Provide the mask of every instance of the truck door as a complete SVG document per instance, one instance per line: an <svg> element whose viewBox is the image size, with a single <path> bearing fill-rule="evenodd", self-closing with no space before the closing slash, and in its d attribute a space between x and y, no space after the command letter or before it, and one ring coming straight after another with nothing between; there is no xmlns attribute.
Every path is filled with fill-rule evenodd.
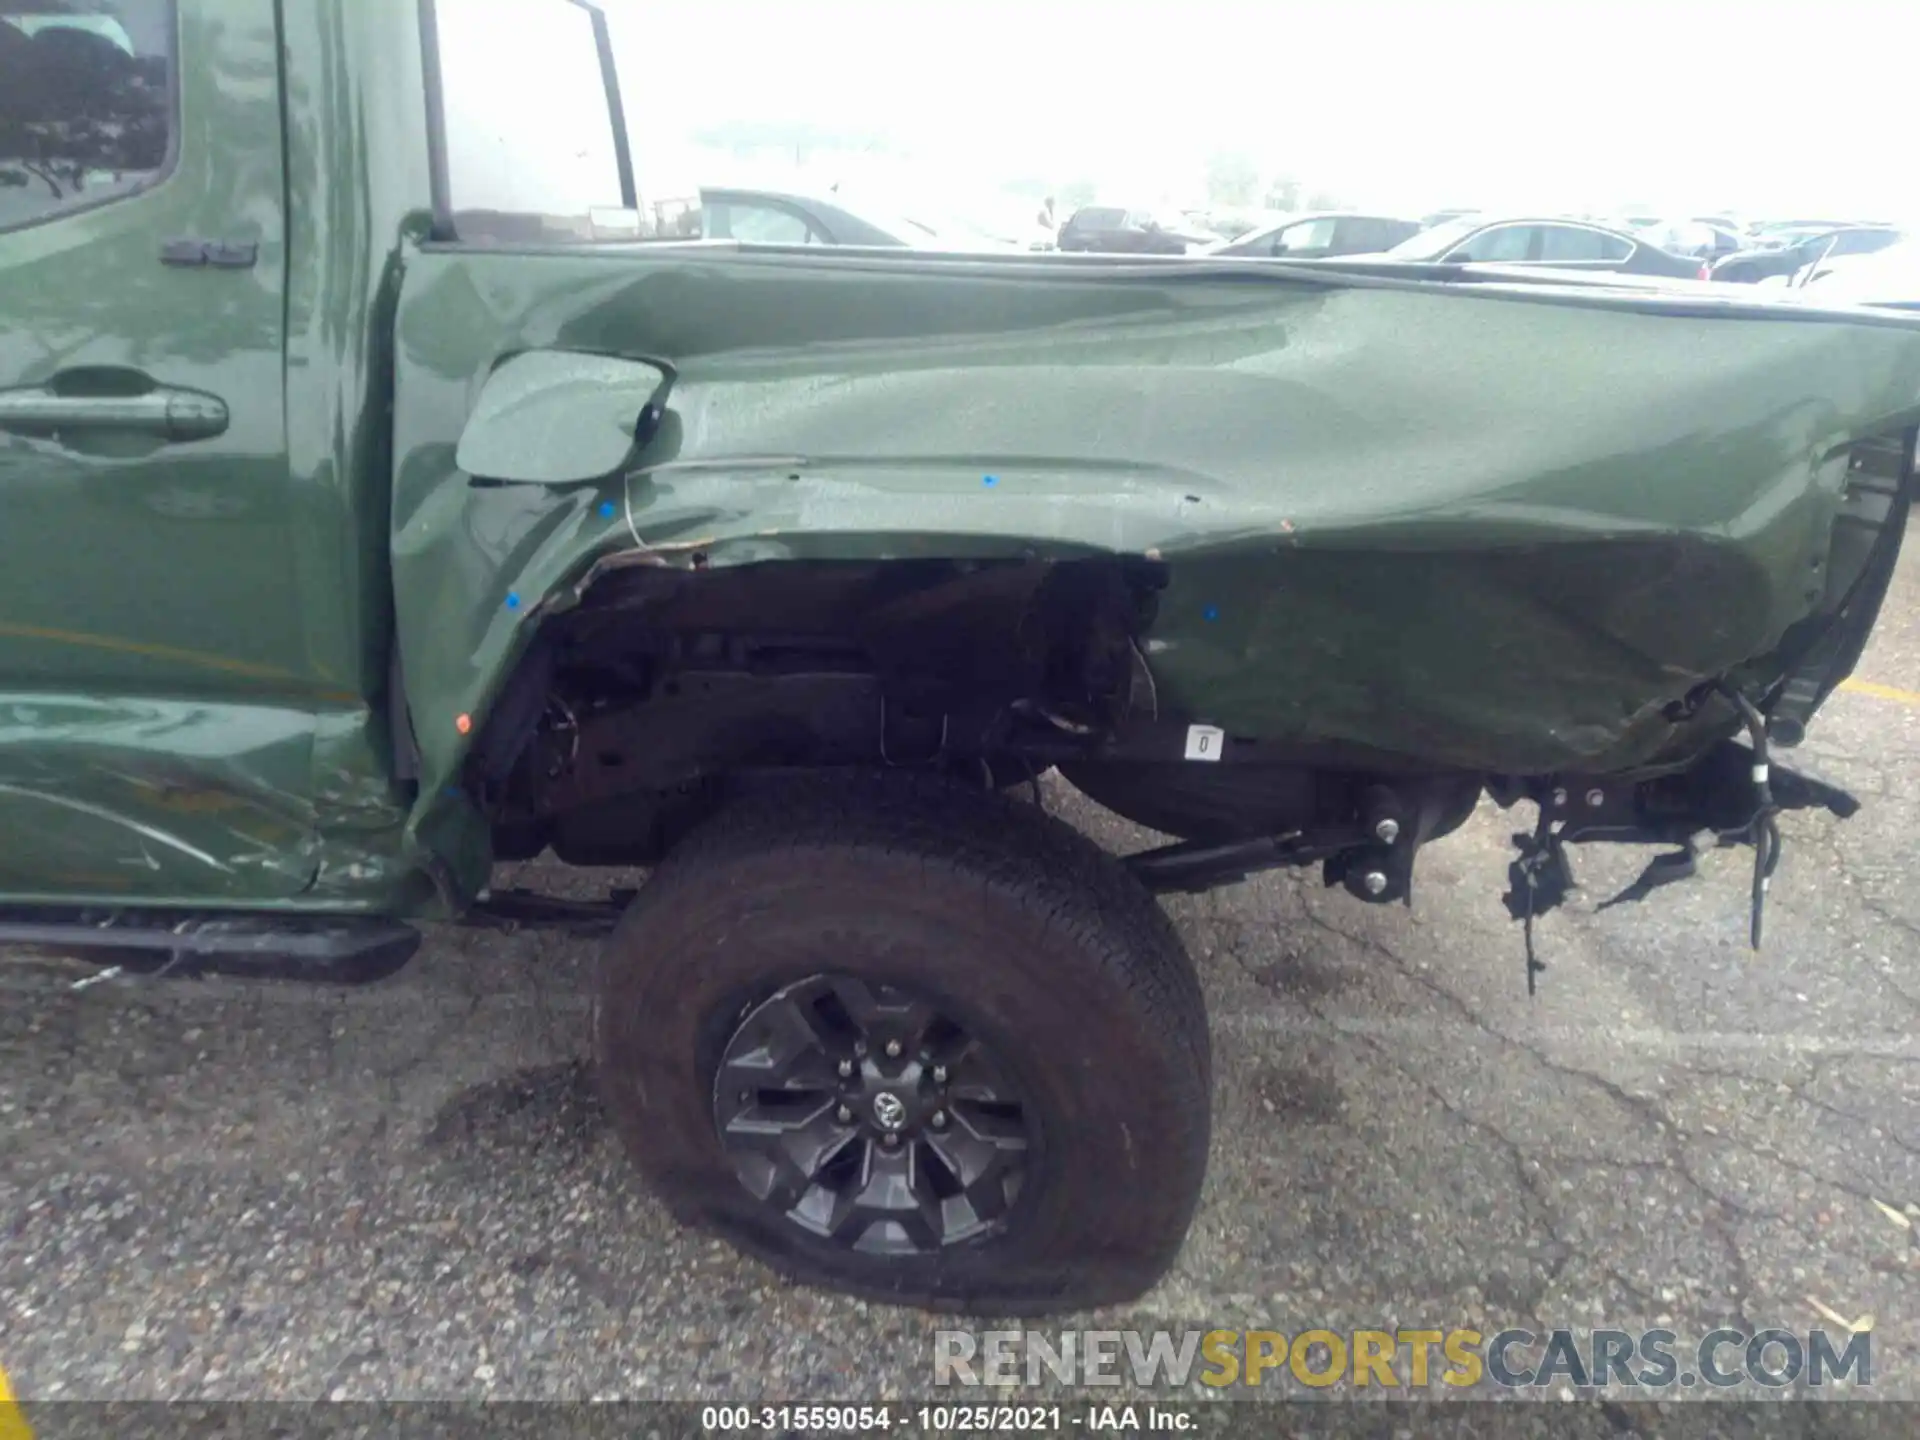
<svg viewBox="0 0 1920 1440"><path fill-rule="evenodd" d="M298 598L301 563L286 463L283 393L283 173L275 0L0 0L0 898L258 899L293 893L309 881L312 715L328 683L306 663Z"/></svg>

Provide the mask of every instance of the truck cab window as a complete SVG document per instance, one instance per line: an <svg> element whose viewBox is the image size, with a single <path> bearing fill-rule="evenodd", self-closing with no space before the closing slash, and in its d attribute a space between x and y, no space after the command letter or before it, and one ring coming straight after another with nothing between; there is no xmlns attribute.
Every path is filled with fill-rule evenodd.
<svg viewBox="0 0 1920 1440"><path fill-rule="evenodd" d="M173 0L103 0L80 13L50 0L0 0L0 231L40 223L146 189L164 176L169 163L172 117L170 73L175 29Z"/></svg>
<svg viewBox="0 0 1920 1440"><path fill-rule="evenodd" d="M590 9L572 0L436 0L435 9L447 147L448 184L455 231L460 240L502 243L577 243L633 237L630 229L599 230L594 216L624 210L611 107Z"/></svg>

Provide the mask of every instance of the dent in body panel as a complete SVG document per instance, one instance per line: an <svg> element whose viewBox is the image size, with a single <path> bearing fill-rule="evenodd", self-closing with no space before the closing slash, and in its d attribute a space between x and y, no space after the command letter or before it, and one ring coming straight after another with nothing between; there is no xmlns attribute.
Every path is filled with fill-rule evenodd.
<svg viewBox="0 0 1920 1440"><path fill-rule="evenodd" d="M0 707L0 751L8 760L0 783L0 891L10 899L156 900L177 897L226 902L285 898L306 889L315 873L316 831L308 792L313 739L306 717L283 709L188 702L86 700L63 695L9 696Z"/></svg>
<svg viewBox="0 0 1920 1440"><path fill-rule="evenodd" d="M153 189L9 234L0 279L0 386L54 387L76 395L131 394L158 386L217 397L229 419L221 434L169 443L77 425L52 436L0 436L0 821L0 889L10 898L268 902L298 893L312 879L311 712L329 686L301 644L302 598L288 583L295 528L285 478L284 398L280 381L286 244L279 120L280 50L272 0L206 0L178 6L178 162ZM162 244L182 236L211 236L256 250L248 268L164 266Z"/></svg>
<svg viewBox="0 0 1920 1440"><path fill-rule="evenodd" d="M1920 327L1657 314L1605 302L1412 286L1336 287L1171 273L1135 275L751 255L431 252L413 261L400 308L395 573L402 635L428 659L409 668L431 809L466 748L458 716L482 717L549 594L560 604L595 563L739 564L943 556L1153 554L1171 575L1145 644L1162 706L1261 739L1348 742L1466 769L1620 768L1654 758L1675 736L1663 703L1770 650L1816 598L1804 580L1824 555L1840 496L1836 463L1848 442L1920 417ZM674 375L658 430L623 475L573 489L472 484L453 463L452 444L498 356L542 346L644 357Z"/></svg>
<svg viewBox="0 0 1920 1440"><path fill-rule="evenodd" d="M407 248L430 230L418 25L411 6L279 6L284 45L283 121L290 195L286 367L288 482L300 520L294 553L313 668L336 677L353 703L324 706L314 716L312 803L320 843L303 906L428 912L444 910L428 877L434 857L412 846L404 827L413 792L395 778L396 728L408 725L403 697L393 693L395 634L390 574L393 362L393 326Z"/></svg>
<svg viewBox="0 0 1920 1440"><path fill-rule="evenodd" d="M19 324L0 334L0 375L32 382L74 365L118 367L221 396L232 418L224 437L142 454L81 450L43 441L0 441L0 487L10 520L0 535L0 830L0 889L8 898L306 908L403 906L419 892L421 865L401 854L408 795L392 784L383 693L392 617L387 571L391 312L409 217L426 202L405 161L419 126L416 26L383 7L279 6L271 0L202 0L181 6L182 129L176 173L148 194L12 235L0 295ZM162 267L162 240L207 233L258 242L258 262L249 270Z"/></svg>
<svg viewBox="0 0 1920 1440"><path fill-rule="evenodd" d="M0 783L0 892L10 900L215 904L244 908L291 904L303 909L368 910L431 908L436 888L403 844L405 801L370 751L366 715L347 712L321 719L277 706L153 700L115 702L60 696L11 696L0 708L0 751L9 757L9 772Z"/></svg>

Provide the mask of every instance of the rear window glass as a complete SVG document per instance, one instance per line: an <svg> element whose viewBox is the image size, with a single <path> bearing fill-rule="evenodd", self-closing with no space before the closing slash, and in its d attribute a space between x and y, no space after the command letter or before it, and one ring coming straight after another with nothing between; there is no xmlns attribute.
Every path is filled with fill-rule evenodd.
<svg viewBox="0 0 1920 1440"><path fill-rule="evenodd" d="M1097 207L1087 207L1077 212L1071 223L1078 227L1105 229L1119 228L1124 224L1127 212L1121 208Z"/></svg>
<svg viewBox="0 0 1920 1440"><path fill-rule="evenodd" d="M1273 248L1275 254L1299 254L1303 252L1323 252L1333 245L1337 220L1328 216L1285 226L1276 233Z"/></svg>
<svg viewBox="0 0 1920 1440"><path fill-rule="evenodd" d="M635 216L625 210L609 93L602 67L592 10L571 0L436 0L435 9L446 134L448 187L455 232L464 241L575 243L633 239Z"/></svg>
<svg viewBox="0 0 1920 1440"><path fill-rule="evenodd" d="M1539 258L1544 261L1614 261L1626 259L1633 251L1632 243L1620 237L1603 232L1580 227L1542 226L1542 243Z"/></svg>
<svg viewBox="0 0 1920 1440"><path fill-rule="evenodd" d="M797 245L815 243L819 240L804 219L785 208L746 201L716 200L704 205L705 233L709 238L732 239L753 243Z"/></svg>
<svg viewBox="0 0 1920 1440"><path fill-rule="evenodd" d="M173 0L100 0L81 11L59 0L0 0L0 231L30 225L133 194L158 182L170 166L173 114L171 75L175 28Z"/></svg>

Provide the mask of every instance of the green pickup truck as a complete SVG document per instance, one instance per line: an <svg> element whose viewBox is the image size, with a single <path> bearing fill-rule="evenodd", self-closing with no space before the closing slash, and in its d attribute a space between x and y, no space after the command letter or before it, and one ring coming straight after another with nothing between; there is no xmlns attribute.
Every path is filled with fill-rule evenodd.
<svg viewBox="0 0 1920 1440"><path fill-rule="evenodd" d="M1487 800L1535 814L1504 880L1527 937L1570 887L1567 846L1592 839L1661 845L1645 887L1689 873L1699 844L1752 846L1755 934L1786 811L1856 802L1777 760L1856 661L1885 592L1906 520L1920 407L1920 320L1711 287L1405 263L940 255L649 237L620 89L629 48L586 0L0 0L0 943L72 951L108 973L377 981L413 953L420 921L609 918L593 1041L610 1118L672 1210L802 1279L911 1303L1033 1313L1135 1296L1172 1262L1195 1210L1209 1145L1210 1053L1199 984L1155 893L1204 890L1274 866L1311 866L1362 904L1409 902L1417 855ZM488 890L495 862L550 853L571 866L648 868L638 896L601 906ZM1102 851L1034 804L1049 770L1166 840L1123 858Z"/></svg>

